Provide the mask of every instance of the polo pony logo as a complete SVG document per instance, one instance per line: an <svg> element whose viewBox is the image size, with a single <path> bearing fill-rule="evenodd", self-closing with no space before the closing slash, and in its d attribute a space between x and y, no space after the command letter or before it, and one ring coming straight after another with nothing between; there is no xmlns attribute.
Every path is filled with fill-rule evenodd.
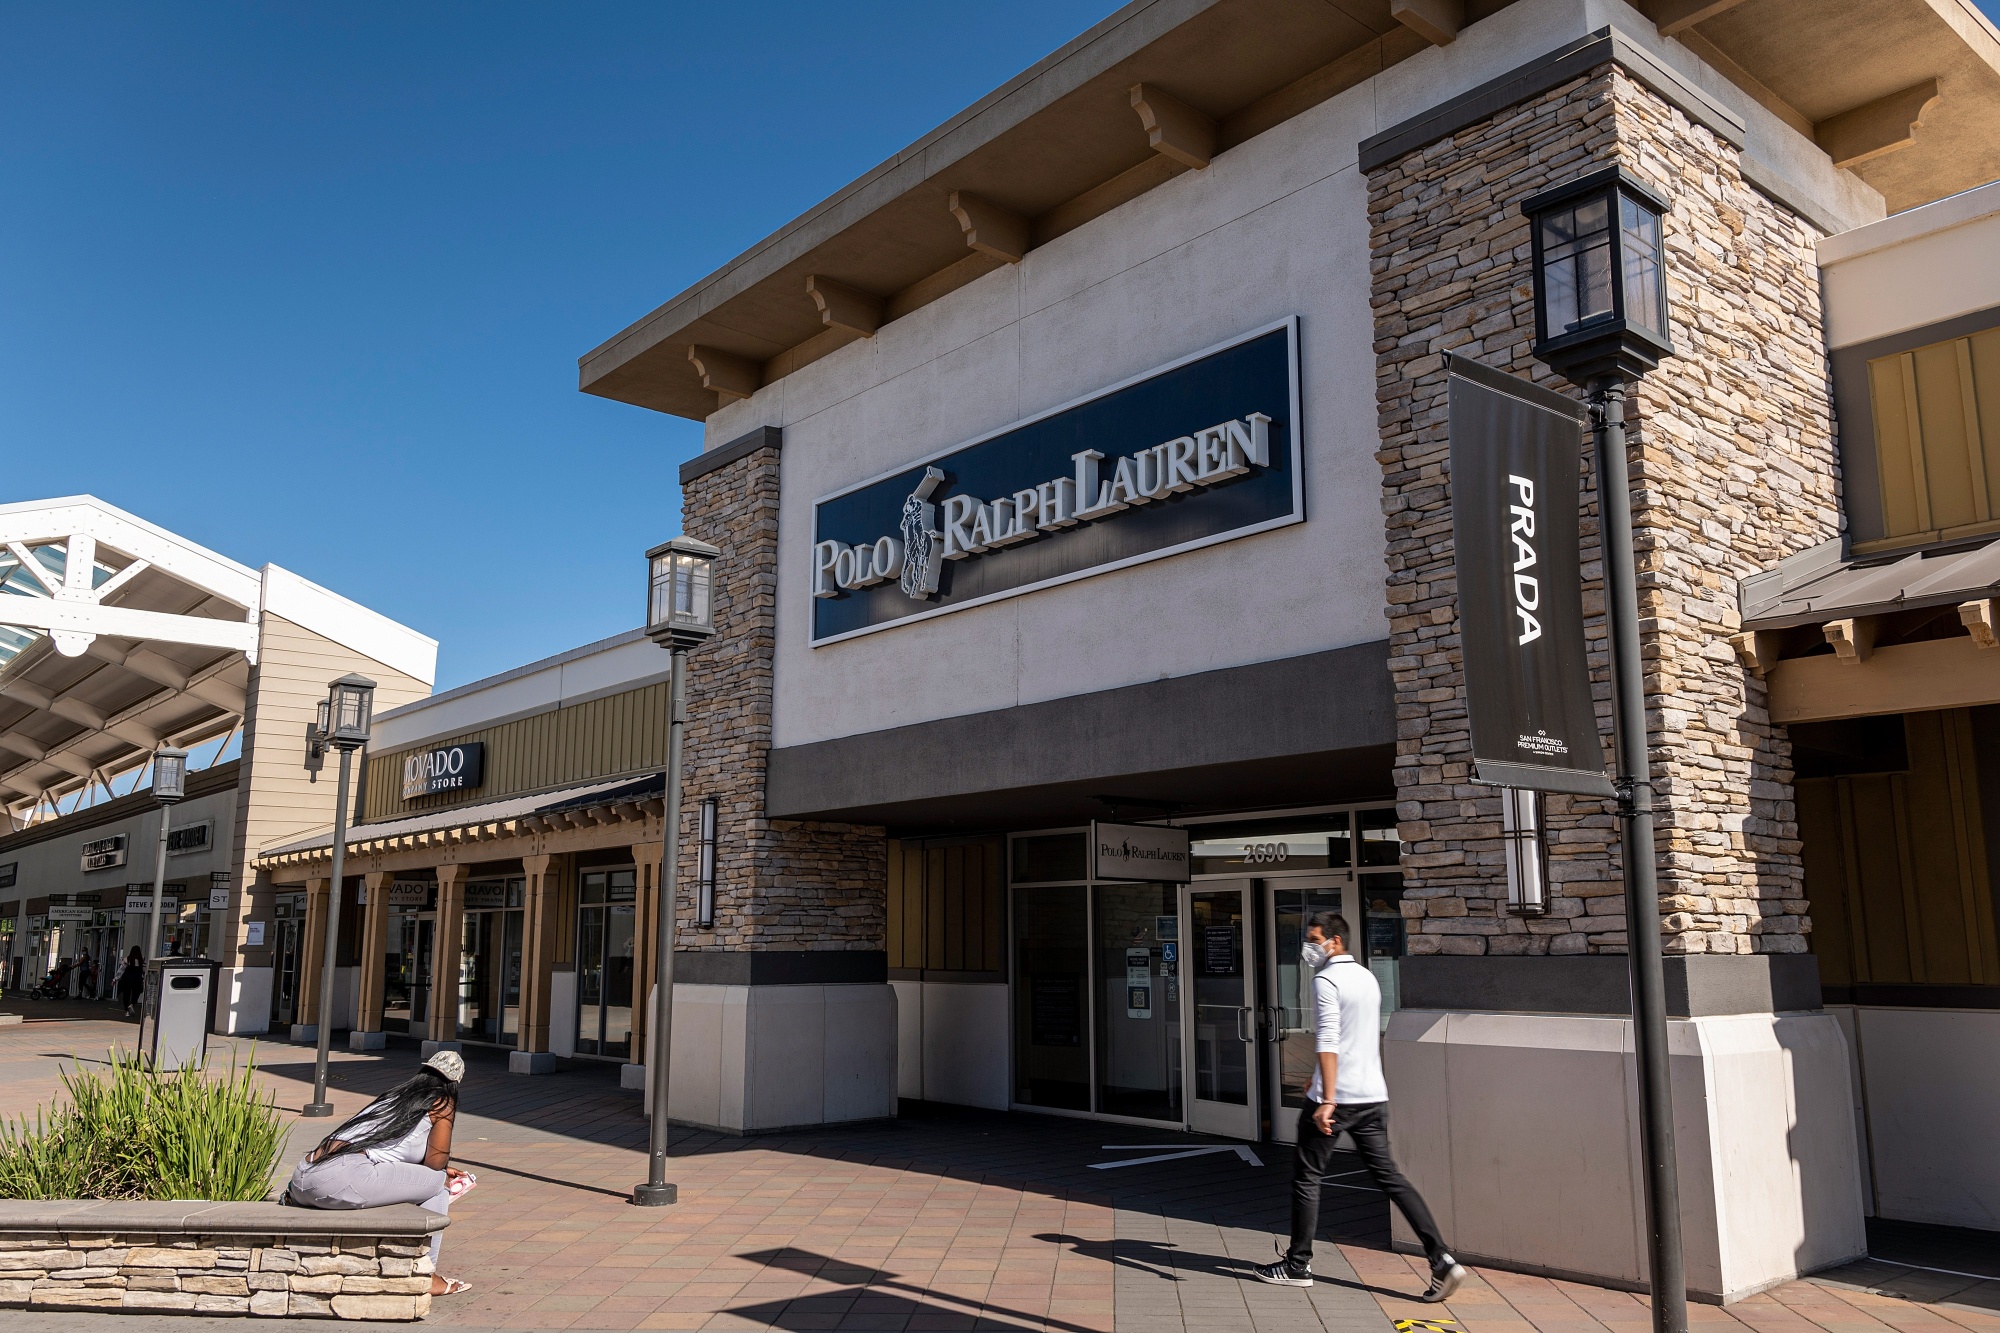
<svg viewBox="0 0 2000 1333"><path fill-rule="evenodd" d="M900 525L903 541L903 554L900 582L901 591L913 599L925 600L937 595L941 566L941 535L937 527L937 508L931 498L946 479L945 473L937 467L926 467L924 477L903 504Z"/></svg>

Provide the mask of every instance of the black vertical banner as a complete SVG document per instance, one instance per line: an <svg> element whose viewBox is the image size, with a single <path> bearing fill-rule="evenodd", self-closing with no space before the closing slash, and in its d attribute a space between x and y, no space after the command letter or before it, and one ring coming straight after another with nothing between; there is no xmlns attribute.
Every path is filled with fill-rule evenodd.
<svg viewBox="0 0 2000 1333"><path fill-rule="evenodd" d="M1448 360L1450 453L1459 618L1476 780L1494 785L1600 796L1614 795L1604 765L1588 678L1581 608L1579 546L1579 474L1584 408L1573 400L1451 354Z"/></svg>

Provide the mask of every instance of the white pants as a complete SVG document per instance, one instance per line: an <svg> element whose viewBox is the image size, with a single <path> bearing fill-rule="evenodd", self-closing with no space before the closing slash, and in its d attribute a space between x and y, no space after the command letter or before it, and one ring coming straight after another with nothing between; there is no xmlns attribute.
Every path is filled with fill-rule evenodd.
<svg viewBox="0 0 2000 1333"><path fill-rule="evenodd" d="M445 1172L412 1162L376 1162L361 1151L353 1151L313 1163L301 1162L291 1176L287 1192L295 1203L310 1208L342 1210L414 1203L439 1214L447 1214L451 1201ZM442 1231L430 1234L430 1256L434 1269L441 1251Z"/></svg>

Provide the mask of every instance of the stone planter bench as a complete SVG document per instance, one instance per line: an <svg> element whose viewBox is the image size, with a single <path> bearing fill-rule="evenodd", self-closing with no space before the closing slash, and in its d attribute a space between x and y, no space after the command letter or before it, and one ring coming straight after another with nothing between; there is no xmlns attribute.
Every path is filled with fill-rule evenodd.
<svg viewBox="0 0 2000 1333"><path fill-rule="evenodd" d="M429 1311L432 1267L428 1254L429 1235L447 1226L447 1218L411 1204L349 1211L310 1210L263 1203L0 1200L0 1309L89 1309L140 1314L255 1315L389 1321L422 1319Z"/></svg>

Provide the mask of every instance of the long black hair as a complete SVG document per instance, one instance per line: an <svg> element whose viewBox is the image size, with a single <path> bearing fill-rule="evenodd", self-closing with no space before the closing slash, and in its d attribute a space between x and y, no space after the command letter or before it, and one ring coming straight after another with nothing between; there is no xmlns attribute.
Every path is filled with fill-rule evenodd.
<svg viewBox="0 0 2000 1333"><path fill-rule="evenodd" d="M312 1155L314 1161L399 1141L442 1103L455 1110L460 1086L428 1066L419 1069L414 1076L382 1094L324 1139Z"/></svg>

